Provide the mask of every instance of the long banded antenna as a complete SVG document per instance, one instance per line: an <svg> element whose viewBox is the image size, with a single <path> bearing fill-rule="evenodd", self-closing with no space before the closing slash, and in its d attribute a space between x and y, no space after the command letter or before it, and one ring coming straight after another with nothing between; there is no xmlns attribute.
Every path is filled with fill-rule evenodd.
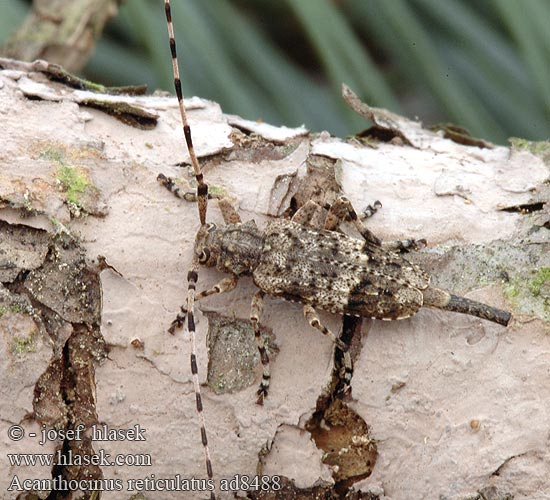
<svg viewBox="0 0 550 500"><path fill-rule="evenodd" d="M208 194L208 187L204 180L193 146L190 127L187 121L179 73L171 11L169 0L164 0L168 30L174 77L174 83L182 121L184 134L195 176L197 183L197 197L200 223L203 227L206 222L206 217ZM188 285L187 308L187 323L190 336L191 350L190 362L196 403L196 407L205 459L206 470L209 481L213 483L213 473L207 437L200 386L199 382L196 355L196 334L194 316L194 305L196 288L198 263L196 255L187 277ZM210 500L216 500L215 492L211 491Z"/></svg>
<svg viewBox="0 0 550 500"><path fill-rule="evenodd" d="M170 49L171 53L174 78L174 85L178 101L184 134L195 177L198 184L197 189L197 197L200 222L203 226L206 222L206 217L208 194L208 186L204 181L200 166L193 145L190 126L189 127L184 103L176 50L176 44L174 34L170 4L170 0L164 0L165 11L168 29Z"/></svg>

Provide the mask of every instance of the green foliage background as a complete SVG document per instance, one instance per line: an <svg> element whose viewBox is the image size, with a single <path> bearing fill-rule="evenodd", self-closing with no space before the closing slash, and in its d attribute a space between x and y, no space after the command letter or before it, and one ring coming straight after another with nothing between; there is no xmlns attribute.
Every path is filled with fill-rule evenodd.
<svg viewBox="0 0 550 500"><path fill-rule="evenodd" d="M550 0L171 0L185 94L213 99L221 104L225 112L238 114L247 118L294 126L304 123L312 130L327 130L341 136L365 129L365 123L346 108L340 96L341 83L345 82L368 103L418 118L426 124L449 121L466 127L475 135L503 144L510 135L535 140L547 139L550 135ZM172 89L172 77L162 0L127 0L99 43L83 74L96 81L113 85L147 83L152 88ZM24 0L1 0L0 41L20 22L28 6Z"/></svg>

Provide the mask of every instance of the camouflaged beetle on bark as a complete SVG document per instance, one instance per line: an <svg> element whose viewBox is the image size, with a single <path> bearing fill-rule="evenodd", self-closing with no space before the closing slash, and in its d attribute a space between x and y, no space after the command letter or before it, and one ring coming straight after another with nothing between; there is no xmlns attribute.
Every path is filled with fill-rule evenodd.
<svg viewBox="0 0 550 500"><path fill-rule="evenodd" d="M269 360L260 336L259 322L264 294L304 304L304 314L311 326L328 335L344 353L347 382L351 377L351 359L346 355L347 348L334 333L321 324L316 312L316 308L332 313L383 320L396 320L408 318L424 306L468 314L504 325L509 323L511 316L508 312L453 294L430 285L430 277L418 266L396 252L424 245L424 240L381 241L362 224L348 199L341 196L333 205L324 207L327 212L323 228L312 226L313 217L322 207L311 201L298 210L291 220L279 219L269 222L263 231L253 221L241 222L240 217L226 199L218 200L225 225L206 224L201 227L196 238L194 252L197 263L205 267L213 267L232 276L222 280L212 288L195 295L194 300L234 289L240 276L251 276L259 291L253 299L251 317L264 369L262 380L258 393L258 404L262 403L267 394L270 380ZM353 238L338 231L343 221L351 221L363 238ZM178 197L189 198L189 193L182 194L171 179L161 175L158 179ZM170 330L183 326L187 308L183 308ZM371 214L377 210L370 207Z"/></svg>
<svg viewBox="0 0 550 500"><path fill-rule="evenodd" d="M265 294L301 303L304 307L304 314L310 325L328 336L344 354L345 380L351 379L351 358L346 345L332 332L321 323L316 312L317 308L333 313L387 320L396 320L410 317L424 306L432 307L469 314L504 325L508 324L511 317L509 313L450 293L431 286L429 276L420 268L395 251L414 248L426 242L410 240L383 242L362 224L350 202L344 196L325 208L326 216L321 228L313 226L315 215L321 207L310 201L298 210L290 220L280 219L269 222L263 231L252 221L242 222L236 210L224 199L218 200L225 224L221 227L206 222L208 191L194 148L183 100L169 0L164 0L175 85L185 138L197 184L198 213L201 226L196 237L193 262L188 273L188 292L186 304L169 329L173 334L177 327L183 327L186 316L191 345L191 368L198 416L208 478L213 479L196 359L194 301L234 289L240 276L251 276L259 290L253 298L250 317L263 367L262 379L258 393L258 403L262 403L268 392L270 376L268 355L260 334L260 318ZM230 275L208 290L195 293L200 265L217 269ZM178 197L188 199L190 193L183 193L170 178L160 174L158 180ZM340 224L350 220L363 239L350 237L340 232ZM375 213L376 203L368 212ZM215 493L211 492L211 499L215 499Z"/></svg>

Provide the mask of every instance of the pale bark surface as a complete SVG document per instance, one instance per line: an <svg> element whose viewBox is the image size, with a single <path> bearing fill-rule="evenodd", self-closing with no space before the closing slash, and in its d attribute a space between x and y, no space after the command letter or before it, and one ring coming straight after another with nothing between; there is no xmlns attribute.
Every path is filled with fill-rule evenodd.
<svg viewBox="0 0 550 500"><path fill-rule="evenodd" d="M514 321L506 328L463 315L423 309L411 319L398 322L365 321L362 351L355 365L352 408L368 423L380 454L371 476L355 486L388 499L466 499L491 486L518 499L550 498L549 401L550 246L548 212L549 161L520 148L463 146L401 118L399 139L369 145L299 130L278 130L224 115L217 104L194 98L187 101L195 146L200 157L211 156L204 173L211 188L219 187L234 200L244 221L253 218L259 223L284 213L294 197L299 204L308 198L333 199L339 188L359 210L378 199L384 206L367 224L382 239L427 238L428 247L410 258L422 263L438 286L513 312ZM189 344L183 331L171 337L166 330L186 297L186 276L198 223L196 205L177 200L156 182L157 173L186 178L186 171L176 165L187 161L175 97L131 97L131 103L159 117L157 125L147 131L132 127L99 110L82 105L90 97L21 68L0 70L1 147L0 158L0 221L44 230L49 236L64 228L78 237L90 263L101 254L118 273L108 267L101 271L101 333L111 351L95 371L96 409L99 420L114 428L129 429L137 425L146 430L146 441L97 442L94 448L112 454L150 454L151 467L103 467L103 475L126 481L133 478L205 477L189 364ZM303 488L331 478L330 469L321 462L322 455L303 429L329 376L332 362L332 343L306 324L300 306L267 297L262 322L271 331L279 352L272 356L271 392L263 408L254 404L261 367L255 366L252 383L230 394L203 387L204 410L216 480L256 474L259 454L267 447L262 473L288 476ZM21 478L51 478L50 467L9 467L5 453L53 453L56 443L38 445L39 437L12 441L6 435L9 426L20 423L27 432L40 432L40 422L25 417L32 414L35 384L57 354L48 337L38 333L32 317L6 305L0 318L1 353L0 488L3 498L16 498L6 491L15 473ZM206 341L210 312L248 320L254 285L244 278L234 292L200 302L196 311L199 348L199 374L204 383L208 365ZM76 168L94 187L84 189L73 204L59 174L64 167ZM45 253L43 241L14 258L22 269L38 267ZM222 278L216 270L200 270L199 290ZM321 321L338 333L341 318L321 313ZM0 233L0 264L10 256L6 236ZM182 498L181 493L147 492L147 498ZM222 222L214 201L209 204L208 221ZM102 499L129 498L134 492L104 492ZM253 139L233 128L257 128L259 136ZM33 340L24 349L14 349L14 338ZM501 209L525 206L537 208L529 214ZM3 283L13 282L16 276L3 274Z"/></svg>

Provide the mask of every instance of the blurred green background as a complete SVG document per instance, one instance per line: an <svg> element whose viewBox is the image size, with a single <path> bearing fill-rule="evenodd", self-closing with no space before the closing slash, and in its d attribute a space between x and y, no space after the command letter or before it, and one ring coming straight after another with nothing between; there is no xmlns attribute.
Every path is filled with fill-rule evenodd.
<svg viewBox="0 0 550 500"><path fill-rule="evenodd" d="M539 141L550 137L550 0L173 0L172 7L185 95L197 95L219 102L225 112L288 126L304 124L313 131L327 130L336 135L343 136L365 129L365 122L349 110L341 99L341 83L345 82L367 103L420 119L426 125L442 122L451 122L466 127L474 135L504 144L510 135ZM109 85L148 84L151 89L160 88L172 91L171 65L162 0L128 0L109 24L83 74L92 80ZM26 0L0 0L0 44L21 21L30 5Z"/></svg>

